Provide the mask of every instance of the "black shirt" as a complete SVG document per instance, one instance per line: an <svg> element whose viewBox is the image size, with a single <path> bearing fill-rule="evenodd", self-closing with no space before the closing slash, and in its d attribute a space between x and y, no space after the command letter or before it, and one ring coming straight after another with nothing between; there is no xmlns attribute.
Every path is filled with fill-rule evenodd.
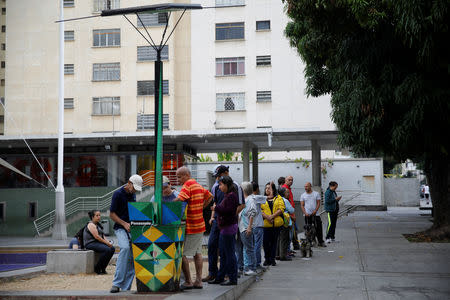
<svg viewBox="0 0 450 300"><path fill-rule="evenodd" d="M129 217L128 206L128 202L134 202L136 201L135 194L131 194L126 192L126 191L123 186L113 194L110 208L110 212L115 212L118 217L124 221L129 223L130 222ZM117 223L114 224L114 229L124 228L123 226Z"/></svg>

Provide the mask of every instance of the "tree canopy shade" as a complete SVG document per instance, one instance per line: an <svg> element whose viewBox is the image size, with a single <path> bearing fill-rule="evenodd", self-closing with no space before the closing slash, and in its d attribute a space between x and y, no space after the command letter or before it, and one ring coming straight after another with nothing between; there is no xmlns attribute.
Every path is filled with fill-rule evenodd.
<svg viewBox="0 0 450 300"><path fill-rule="evenodd" d="M297 49L306 66L307 94L311 96L331 94L332 118L339 130L338 142L343 146L348 147L357 155L384 155L403 160L407 158L424 163L426 175L430 183L433 202L435 227L450 225L450 205L449 146L448 131L450 127L450 77L449 18L450 0L427 1L423 0L284 0L287 14L291 20L286 27L285 33L293 47Z"/></svg>

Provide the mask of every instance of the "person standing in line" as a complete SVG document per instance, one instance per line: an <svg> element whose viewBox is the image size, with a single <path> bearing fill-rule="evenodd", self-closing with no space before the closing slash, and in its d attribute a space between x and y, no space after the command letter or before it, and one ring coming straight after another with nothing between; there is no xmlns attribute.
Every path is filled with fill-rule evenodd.
<svg viewBox="0 0 450 300"><path fill-rule="evenodd" d="M257 271L265 271L265 267L261 266L261 248L263 243L264 227L264 223L262 215L262 210L261 208L262 204L266 203L267 197L260 195L259 185L255 182L251 182L252 186L252 196L255 200L256 208L257 212L254 218L253 232L254 240L254 244L256 264L255 265Z"/></svg>
<svg viewBox="0 0 450 300"><path fill-rule="evenodd" d="M283 219L281 216L285 209L284 201L281 196L277 194L277 190L273 181L266 184L265 189L265 196L267 196L267 200L261 207L262 211L262 215L264 219L264 231L263 244L265 255L265 259L264 266L268 266L270 265L275 266L276 264L275 258L276 254L277 242L280 230L284 223Z"/></svg>
<svg viewBox="0 0 450 300"><path fill-rule="evenodd" d="M281 261L290 261L293 259L288 255L288 251L290 242L290 237L289 237L291 226L292 228L292 222L291 218L286 216L285 214L283 218L289 218L289 222L287 225L286 223L281 227L278 241L277 254L277 258ZM291 205L287 197L289 197L289 191L285 188L279 188L278 193L282 198L284 202L285 206L285 211L282 212L284 213L290 214L294 214L294 209Z"/></svg>
<svg viewBox="0 0 450 300"><path fill-rule="evenodd" d="M217 217L214 211L212 211L211 216L209 223L211 227L210 233L208 241L208 276L202 279L203 282L207 282L215 279L218 271L218 260L219 240L220 232L217 221ZM224 194L219 188L219 178L223 176L229 176L229 166L219 165L214 168L214 176L216 180L214 184L211 189L211 193L213 197L214 204L217 205L224 199ZM238 195L239 203L236 214L238 214L245 206L245 199L241 188L237 182L233 180L233 184L236 190ZM236 249L238 257L238 269L240 261L242 264L242 243L240 240L236 242ZM238 254L241 253L241 256Z"/></svg>
<svg viewBox="0 0 450 300"><path fill-rule="evenodd" d="M183 201L188 203L186 210L186 230L182 262L182 269L185 277L185 281L181 286L181 290L194 288L199 289L203 288L202 283L202 270L203 266L202 253L202 242L203 232L205 232L205 224L203 216L203 209L209 204L212 199L212 196L210 192L197 183L195 179L191 178L191 174L189 168L182 166L175 172L179 183L183 185L178 197L173 201ZM196 279L193 283L191 276L187 256L193 256L195 265L196 275Z"/></svg>
<svg viewBox="0 0 450 300"><path fill-rule="evenodd" d="M176 190L172 189L172 187L168 178L169 177L163 176L163 180L162 187L163 187L162 192L162 201L165 202L170 202L174 201L177 197L179 193ZM150 201L150 202L154 202L155 200L153 195Z"/></svg>
<svg viewBox="0 0 450 300"><path fill-rule="evenodd" d="M301 196L300 201L302 210L305 217L305 224L313 224L315 225L318 242L318 247L326 247L326 246L323 240L323 231L321 218L317 214L320 206L321 198L318 192L312 190L311 182L307 182L304 187L305 191Z"/></svg>
<svg viewBox="0 0 450 300"><path fill-rule="evenodd" d="M128 202L135 202L136 200L135 191L142 191L143 180L141 176L135 174L130 177L127 184L113 193L110 209L110 218L115 222L114 227L115 234L118 240L118 245L120 249L116 264L116 269L110 292L115 294L121 290L130 290L134 276L134 266L131 246L130 225L128 206Z"/></svg>
<svg viewBox="0 0 450 300"><path fill-rule="evenodd" d="M237 193L231 177L224 175L219 178L219 188L225 195L221 203L212 207L213 211L217 213L218 217L217 220L220 231L219 241L220 261L220 267L215 279L207 282L210 284L219 284L224 286L237 285L237 266L235 250L236 238L236 234L238 231L238 218L236 214L236 210L239 205ZM228 276L229 280L225 282L224 280L226 275Z"/></svg>
<svg viewBox="0 0 450 300"><path fill-rule="evenodd" d="M289 249L291 249L290 247L291 241L294 250L298 250L300 247L298 239L296 220L296 218L295 213L291 213L290 216L292 221L292 225L290 233L290 236ZM295 211L295 203L293 197L292 189L293 181L293 177L292 175L288 175L285 180L285 183L280 187L286 188L289 192L289 197L287 198L289 202L294 209ZM290 251L290 254L294 254L296 252Z"/></svg>
<svg viewBox="0 0 450 300"><path fill-rule="evenodd" d="M239 222L239 229L241 240L243 244L244 268L244 274L248 276L256 274L256 258L254 244L254 240L253 229L255 225L255 219L257 216L257 205L255 201L255 197L253 194L253 188L251 182L243 182L241 186L244 193L245 199L245 207L242 211L240 215Z"/></svg>
<svg viewBox="0 0 450 300"><path fill-rule="evenodd" d="M324 208L327 213L328 223L326 237L326 243L335 242L335 231L338 213L339 211L339 202L342 198L341 196L337 197L336 190L338 185L336 181L329 182L329 186L326 191L325 194Z"/></svg>

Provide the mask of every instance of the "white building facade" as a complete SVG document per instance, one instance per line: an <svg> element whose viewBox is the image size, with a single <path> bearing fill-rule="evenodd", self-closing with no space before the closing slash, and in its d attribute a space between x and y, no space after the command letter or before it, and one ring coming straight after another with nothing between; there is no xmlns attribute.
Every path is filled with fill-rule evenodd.
<svg viewBox="0 0 450 300"><path fill-rule="evenodd" d="M301 130L336 130L330 118L330 97L308 98L305 93L306 83L303 73L304 66L295 49L290 46L284 32L288 19L283 9L285 5L279 0L222 0L210 1L202 0L196 2L207 8L214 4L215 8L204 9L193 13L191 28L192 49L191 68L192 91L191 93L192 129L271 128L293 128Z"/></svg>

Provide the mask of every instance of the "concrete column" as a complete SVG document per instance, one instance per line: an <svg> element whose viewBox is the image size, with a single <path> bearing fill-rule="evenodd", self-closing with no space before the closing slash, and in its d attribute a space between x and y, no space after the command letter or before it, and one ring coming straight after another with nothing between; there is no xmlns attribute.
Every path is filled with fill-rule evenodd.
<svg viewBox="0 0 450 300"><path fill-rule="evenodd" d="M107 183L108 181L108 186L112 186L113 187L118 185L118 179L119 175L118 170L118 159L117 157L112 155L108 155L107 159L108 173L108 178Z"/></svg>
<svg viewBox="0 0 450 300"><path fill-rule="evenodd" d="M253 147L252 150L252 180L257 183L258 183L258 149L257 147Z"/></svg>
<svg viewBox="0 0 450 300"><path fill-rule="evenodd" d="M311 140L312 161L312 186L314 187L321 188L321 151L320 146L317 140Z"/></svg>
<svg viewBox="0 0 450 300"><path fill-rule="evenodd" d="M248 140L247 142L246 140L244 143L243 141L243 149L242 153L243 159L243 181L249 181L250 179L250 175L249 168L250 170L249 151L250 149Z"/></svg>
<svg viewBox="0 0 450 300"><path fill-rule="evenodd" d="M131 175L130 176L134 174L137 174L137 155L131 155L130 158Z"/></svg>

